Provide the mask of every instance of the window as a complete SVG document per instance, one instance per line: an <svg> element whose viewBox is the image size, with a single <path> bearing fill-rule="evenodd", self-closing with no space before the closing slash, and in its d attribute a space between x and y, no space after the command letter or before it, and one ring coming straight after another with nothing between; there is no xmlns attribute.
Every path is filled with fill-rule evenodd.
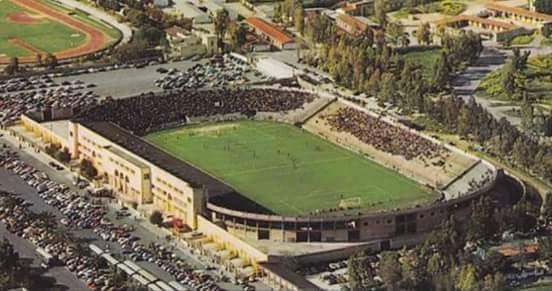
<svg viewBox="0 0 552 291"><path fill-rule="evenodd" d="M149 174L144 174L144 180L149 180L150 178L150 174L148 173Z"/></svg>

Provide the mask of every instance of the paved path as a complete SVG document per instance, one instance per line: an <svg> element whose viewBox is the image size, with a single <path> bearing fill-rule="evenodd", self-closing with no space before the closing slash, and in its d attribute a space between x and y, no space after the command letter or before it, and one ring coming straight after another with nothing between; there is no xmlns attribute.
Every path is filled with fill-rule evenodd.
<svg viewBox="0 0 552 291"><path fill-rule="evenodd" d="M493 48L485 47L480 57L475 64L471 65L463 72L454 78L452 82L453 90L457 96L465 100L474 97L476 101L489 111L495 118L499 119L505 117L513 124L519 124L521 119L509 116L505 112L505 107L496 107L491 106L492 100L491 100L475 96L475 91L484 77L489 73L500 68L506 62L506 53Z"/></svg>
<svg viewBox="0 0 552 291"><path fill-rule="evenodd" d="M508 57L512 54L511 50L504 50L492 47L485 47L479 58L475 64L471 65L463 72L454 78L452 82L453 89L457 96L466 100L473 96L475 100L491 113L495 118L500 119L504 117L511 123L517 126L521 124L521 118L508 114L509 110L520 108L517 106L493 106L497 101L476 96L475 91L484 77L489 73L502 67L506 62ZM530 56L536 56L550 54L552 53L552 47L524 47L526 48L519 48L523 51L529 50L531 52Z"/></svg>
<svg viewBox="0 0 552 291"><path fill-rule="evenodd" d="M132 30L128 24L118 22L115 16L111 15L106 12L94 7L88 5L84 3L74 0L55 0L66 6L73 8L77 8L88 13L96 18L97 18L106 22L112 26L118 29L122 34L122 43L126 43L130 41L132 37Z"/></svg>

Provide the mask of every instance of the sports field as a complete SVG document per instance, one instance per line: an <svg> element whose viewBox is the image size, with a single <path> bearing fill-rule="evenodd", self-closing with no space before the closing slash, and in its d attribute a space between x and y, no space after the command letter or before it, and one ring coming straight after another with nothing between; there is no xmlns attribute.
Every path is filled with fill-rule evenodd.
<svg viewBox="0 0 552 291"><path fill-rule="evenodd" d="M54 53L60 59L73 57L90 53L97 51L119 39L117 31L78 12L74 13L69 10L58 7L46 0L0 0L0 63L6 63L10 57L19 57L21 62L29 62L36 61L36 54Z"/></svg>
<svg viewBox="0 0 552 291"><path fill-rule="evenodd" d="M187 127L157 132L146 136L146 140L158 146L174 156L186 161L219 178L250 199L278 214L285 215L307 214L318 210L334 208L341 204L349 206L376 209L401 207L427 202L436 198L436 194L430 192L415 182L356 154L319 138L301 129L282 123L246 121Z"/></svg>

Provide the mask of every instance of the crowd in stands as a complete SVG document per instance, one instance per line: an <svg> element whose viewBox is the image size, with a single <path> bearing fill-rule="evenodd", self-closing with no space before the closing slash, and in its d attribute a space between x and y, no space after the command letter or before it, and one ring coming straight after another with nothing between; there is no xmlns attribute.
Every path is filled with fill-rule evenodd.
<svg viewBox="0 0 552 291"><path fill-rule="evenodd" d="M382 120L353 108L348 107L339 109L337 113L333 115L326 116L328 123L337 131L350 133L363 142L371 145L378 150L395 155L399 155L408 160L416 158L432 158L437 156L439 151L439 146L427 139L405 129L390 124Z"/></svg>
<svg viewBox="0 0 552 291"><path fill-rule="evenodd" d="M138 135L142 135L170 124L183 123L189 118L240 113L250 116L258 112L278 112L298 109L315 98L309 93L271 89L242 89L232 90L228 89L197 91L186 91L155 96L151 94L124 99L107 101L103 104L87 111L80 115L85 121L110 121Z"/></svg>

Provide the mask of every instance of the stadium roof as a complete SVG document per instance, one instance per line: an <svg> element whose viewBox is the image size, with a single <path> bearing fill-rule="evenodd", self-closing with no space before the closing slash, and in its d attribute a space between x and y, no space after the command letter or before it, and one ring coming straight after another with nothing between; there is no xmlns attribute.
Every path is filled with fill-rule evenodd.
<svg viewBox="0 0 552 291"><path fill-rule="evenodd" d="M282 44L290 43L294 42L294 40L273 24L266 21L258 17L249 17L245 20L248 25L260 31L267 36L273 40Z"/></svg>
<svg viewBox="0 0 552 291"><path fill-rule="evenodd" d="M234 193L235 191L224 183L181 160L174 157L126 130L111 122L99 121L100 122L90 121L79 121L80 124L141 157L149 162L183 180L190 183L193 187L197 187L203 185L208 191L209 196L216 196L224 194Z"/></svg>

